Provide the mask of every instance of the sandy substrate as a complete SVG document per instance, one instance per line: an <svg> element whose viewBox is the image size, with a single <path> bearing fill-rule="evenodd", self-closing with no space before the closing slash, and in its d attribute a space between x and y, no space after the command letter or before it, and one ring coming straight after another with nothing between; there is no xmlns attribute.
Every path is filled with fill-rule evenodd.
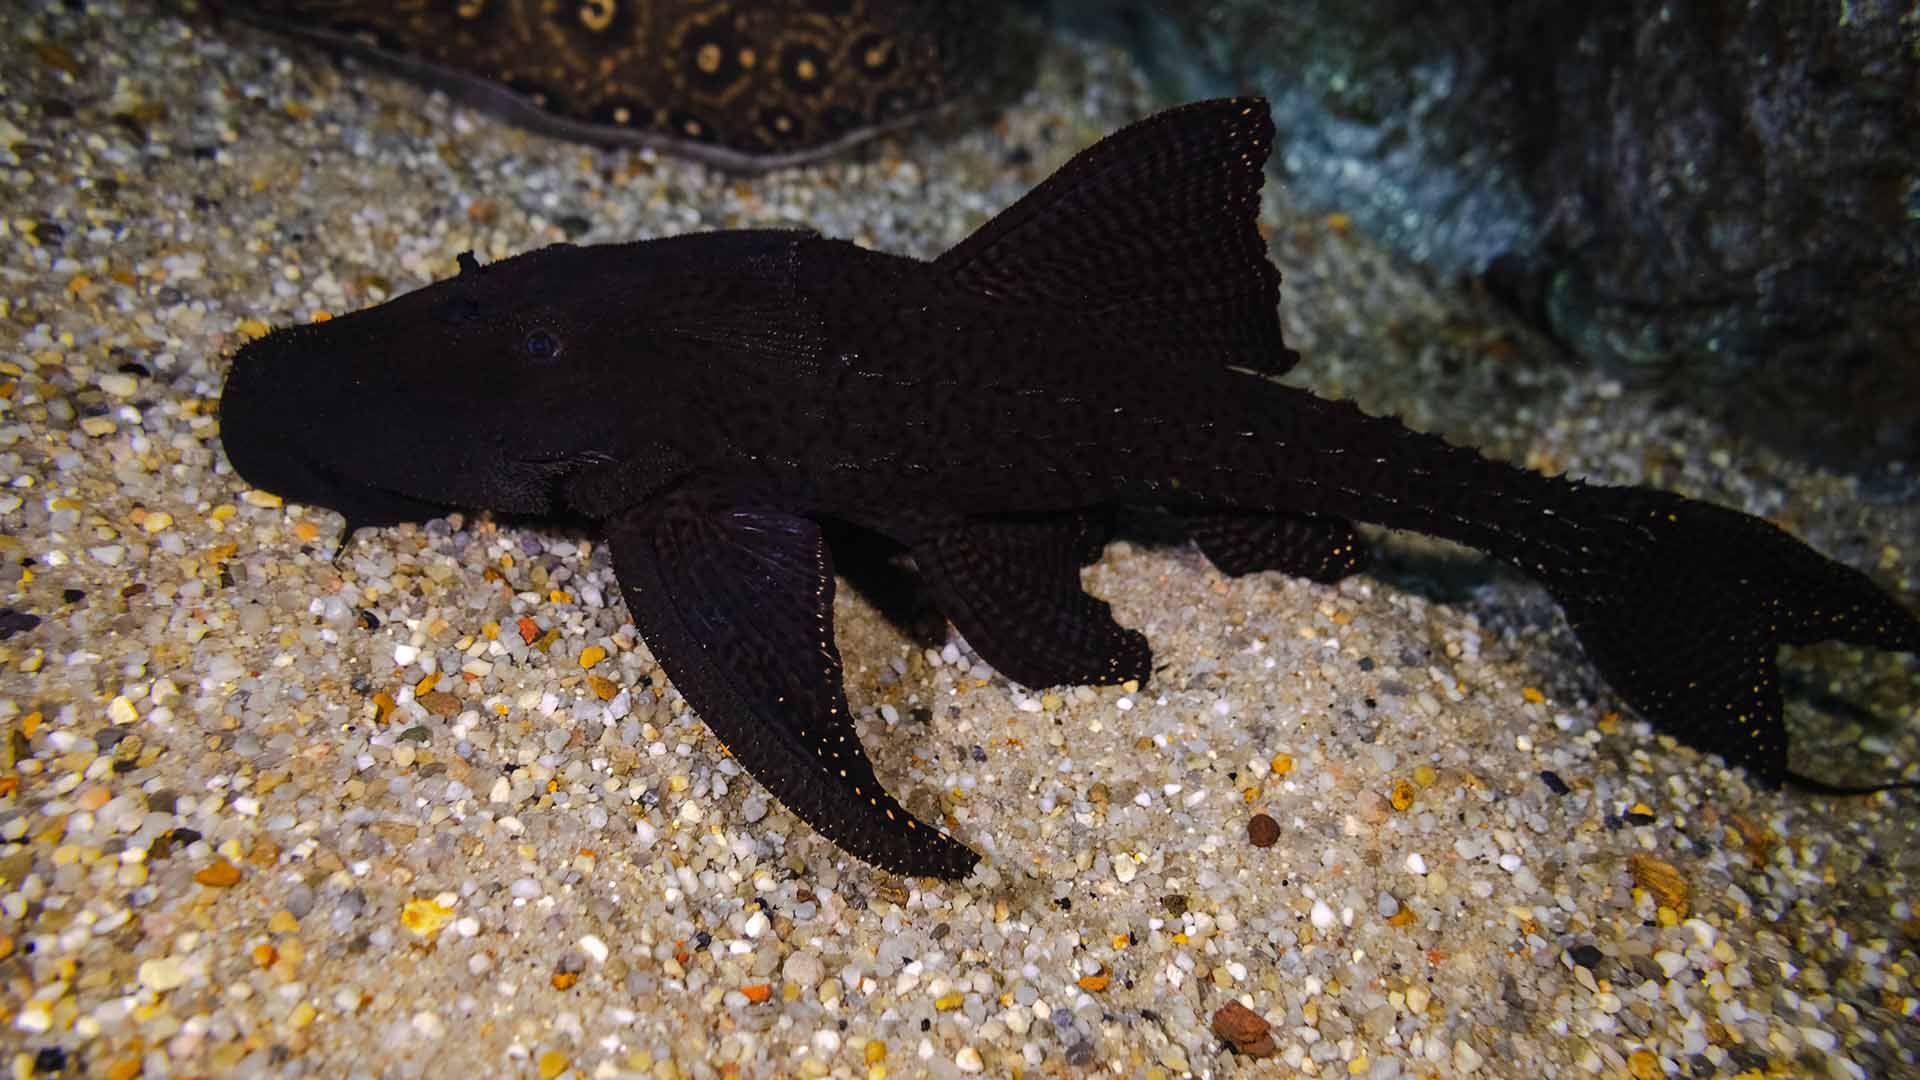
<svg viewBox="0 0 1920 1080"><path fill-rule="evenodd" d="M803 224L894 251L937 254L1091 140L1153 107L1124 60L1085 43L1044 52L1037 87L987 130L950 124L881 141L848 161L746 181L642 153L606 153L531 136L303 47L160 16L144 3L16 4L0 48L0 602L0 1039L18 1076L436 1076L1449 1075L1912 1075L1920 1045L1911 799L1828 800L1768 791L1621 715L1542 592L1524 581L1396 537L1382 571L1327 588L1272 575L1226 580L1191 549L1115 544L1085 580L1153 641L1162 671L1152 686L1031 693L994 674L959 644L917 647L844 589L838 615L850 694L879 773L906 803L989 855L984 877L939 887L880 876L817 838L744 777L657 671L626 617L603 548L588 538L463 519L365 533L334 563L339 518L249 492L224 463L213 409L231 350L266 327L351 310L452 272L454 257L744 225ZM1796 468L1669 407L1654 388L1563 367L1536 341L1392 265L1337 217L1291 212L1270 185L1268 207L1304 382L1537 467L1674 488L1768 516L1895 589L1914 578L1920 517L1901 473L1858 481ZM1915 756L1914 659L1828 648L1793 667L1801 765L1828 777L1888 778ZM1238 1053L1210 1028L1232 1002L1269 1028L1268 1060Z"/></svg>

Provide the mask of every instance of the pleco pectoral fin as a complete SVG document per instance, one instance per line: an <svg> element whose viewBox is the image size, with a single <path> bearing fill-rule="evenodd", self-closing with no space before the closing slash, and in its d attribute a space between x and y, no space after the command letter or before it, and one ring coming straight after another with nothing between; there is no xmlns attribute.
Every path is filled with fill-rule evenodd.
<svg viewBox="0 0 1920 1080"><path fill-rule="evenodd" d="M1151 673L1151 651L1143 635L1114 622L1108 604L1085 593L1078 577L1088 524L1076 516L976 520L963 523L913 547L913 555L938 605L980 655L1002 673L1024 685L1035 688L1072 684L1116 684L1132 679L1145 684Z"/></svg>
<svg viewBox="0 0 1920 1080"><path fill-rule="evenodd" d="M858 738L844 694L841 659L834 643L832 613L835 584L830 555L819 527L809 520L764 509L695 507L685 500L666 500L612 519L607 527L614 564L627 604L641 634L674 685L746 770L799 818L851 854L891 872L952 879L967 876L977 861L976 853L913 817L882 788Z"/></svg>
<svg viewBox="0 0 1920 1080"><path fill-rule="evenodd" d="M1349 522L1336 517L1312 514L1232 512L1194 512L1180 515L1189 533L1215 567L1230 576L1273 570L1323 583L1337 581L1366 567L1368 551Z"/></svg>

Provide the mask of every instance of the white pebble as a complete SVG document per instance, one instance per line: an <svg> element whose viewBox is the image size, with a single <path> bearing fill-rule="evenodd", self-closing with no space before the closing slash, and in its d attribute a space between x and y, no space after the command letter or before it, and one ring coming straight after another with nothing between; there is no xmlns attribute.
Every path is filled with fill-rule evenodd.
<svg viewBox="0 0 1920 1080"><path fill-rule="evenodd" d="M1310 919L1314 927L1323 931L1329 930L1338 923L1337 915L1324 901L1316 900L1311 908Z"/></svg>
<svg viewBox="0 0 1920 1080"><path fill-rule="evenodd" d="M770 927L770 922L764 911L757 910L746 921L742 931L750 938L757 938L764 934Z"/></svg>
<svg viewBox="0 0 1920 1080"><path fill-rule="evenodd" d="M138 971L138 977L142 985L156 992L163 992L182 986L188 978L183 962L177 957L169 956L163 958L141 962Z"/></svg>
<svg viewBox="0 0 1920 1080"><path fill-rule="evenodd" d="M980 1073L984 1067L983 1061L978 1052L972 1047L964 1047L956 1054L955 1061L956 1066L964 1073Z"/></svg>
<svg viewBox="0 0 1920 1080"><path fill-rule="evenodd" d="M804 988L811 988L818 984L824 976L824 966L817 955L805 951L795 951L788 956L783 968L783 973L788 980Z"/></svg>
<svg viewBox="0 0 1920 1080"><path fill-rule="evenodd" d="M1414 852L1406 857L1405 866L1409 873L1423 876L1429 871L1424 857L1420 853Z"/></svg>
<svg viewBox="0 0 1920 1080"><path fill-rule="evenodd" d="M605 963L610 953L609 947L596 935L588 934L580 938L578 943L583 951L589 955L595 963Z"/></svg>
<svg viewBox="0 0 1920 1080"><path fill-rule="evenodd" d="M117 695L110 703L108 709L109 718L117 725L123 726L133 724L138 718L137 713L130 699L124 695Z"/></svg>
<svg viewBox="0 0 1920 1080"><path fill-rule="evenodd" d="M400 644L395 646L394 653L394 658L396 665L403 668L411 665L419 658L421 650L417 647L409 644Z"/></svg>

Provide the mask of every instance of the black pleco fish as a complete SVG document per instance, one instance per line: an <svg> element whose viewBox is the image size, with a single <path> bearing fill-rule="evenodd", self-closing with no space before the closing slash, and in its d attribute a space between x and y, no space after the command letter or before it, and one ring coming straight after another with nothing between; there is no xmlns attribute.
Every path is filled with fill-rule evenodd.
<svg viewBox="0 0 1920 1080"><path fill-rule="evenodd" d="M1589 656L1616 692L1657 726L1774 784L1791 777L1774 658L1778 645L1834 638L1896 651L1920 649L1920 623L1867 579L1749 515L1647 488L1594 486L1528 472L1268 378L1293 364L1277 315L1279 279L1254 223L1273 127L1259 99L1199 102L1149 118L1093 146L946 255L927 263L801 232L722 232L614 246L547 248L483 268L467 257L458 276L360 313L274 333L239 351L222 400L223 436L232 465L251 483L369 524L420 518L454 507L586 515L604 528L630 614L668 676L744 767L798 816L847 851L890 871L953 878L969 872L975 853L902 809L880 784L854 731L832 626L835 571L822 526L876 531L908 550L940 608L990 664L1028 686L1149 679L1148 643L1080 588L1078 571L1095 530L1114 506L1167 508L1226 573L1274 570L1331 581L1363 565L1354 520L1437 535L1478 548L1539 578L1563 606Z"/></svg>

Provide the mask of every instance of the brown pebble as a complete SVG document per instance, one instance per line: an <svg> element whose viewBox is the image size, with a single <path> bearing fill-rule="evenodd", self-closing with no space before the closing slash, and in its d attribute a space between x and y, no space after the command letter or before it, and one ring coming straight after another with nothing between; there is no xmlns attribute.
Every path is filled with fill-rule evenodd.
<svg viewBox="0 0 1920 1080"><path fill-rule="evenodd" d="M1758 869L1764 868L1771 860L1773 850L1780 839L1766 823L1744 814L1735 813L1729 816L1727 822L1733 829L1753 868Z"/></svg>
<svg viewBox="0 0 1920 1080"><path fill-rule="evenodd" d="M461 710L460 700L445 691L431 691L418 697L417 702L431 714L443 718L457 715Z"/></svg>
<svg viewBox="0 0 1920 1080"><path fill-rule="evenodd" d="M239 869L230 862L222 859L203 868L194 874L194 880L204 886L223 888L230 887L238 883L241 877Z"/></svg>
<svg viewBox="0 0 1920 1080"><path fill-rule="evenodd" d="M1396 811L1405 811L1411 808L1415 802L1416 796L1414 785L1405 778L1395 780L1390 795L1390 803Z"/></svg>
<svg viewBox="0 0 1920 1080"><path fill-rule="evenodd" d="M1269 1023L1257 1014L1236 1002L1229 1001L1214 1013L1211 1020L1211 1030L1218 1037L1229 1043L1238 1052L1256 1058L1271 1057L1278 1051L1271 1036Z"/></svg>
<svg viewBox="0 0 1920 1080"><path fill-rule="evenodd" d="M78 78L85 70L75 55L69 50L57 44L43 43L35 48L38 59L45 65L72 77Z"/></svg>
<svg viewBox="0 0 1920 1080"><path fill-rule="evenodd" d="M1280 835L1280 827L1278 822L1268 814L1258 813L1250 818L1247 825L1248 839L1253 846L1261 848L1271 847L1276 843Z"/></svg>
<svg viewBox="0 0 1920 1080"><path fill-rule="evenodd" d="M1629 856L1629 871L1636 884L1653 894L1659 906L1669 908L1684 917L1689 910L1690 888L1686 880L1674 865L1645 852L1636 852Z"/></svg>

